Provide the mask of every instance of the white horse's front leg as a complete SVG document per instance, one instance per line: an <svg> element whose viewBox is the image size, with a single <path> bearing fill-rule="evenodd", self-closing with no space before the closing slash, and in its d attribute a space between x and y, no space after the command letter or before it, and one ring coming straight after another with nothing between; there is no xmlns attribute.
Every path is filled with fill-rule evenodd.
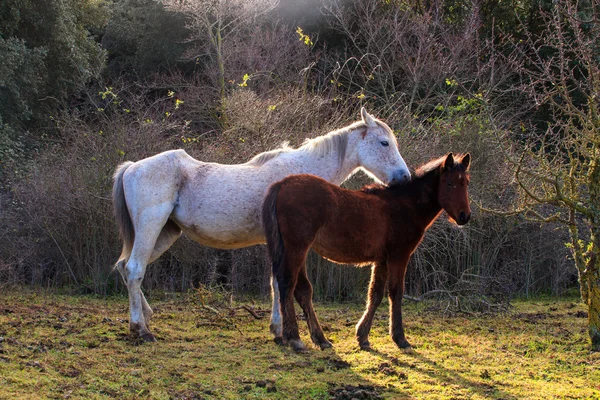
<svg viewBox="0 0 600 400"><path fill-rule="evenodd" d="M270 330L274 337L274 341L279 344L283 344L282 331L282 320L280 304L280 294L277 279L273 276L271 276L272 309L270 325Z"/></svg>

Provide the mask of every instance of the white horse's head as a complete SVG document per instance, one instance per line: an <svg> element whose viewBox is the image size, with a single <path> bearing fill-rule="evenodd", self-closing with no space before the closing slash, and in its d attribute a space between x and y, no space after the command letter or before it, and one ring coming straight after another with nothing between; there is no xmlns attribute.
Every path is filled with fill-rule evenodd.
<svg viewBox="0 0 600 400"><path fill-rule="evenodd" d="M360 166L370 175L376 179L386 184L407 182L411 177L410 172L404 160L399 152L397 141L392 131L387 124L376 119L366 111L364 107L361 110L361 118L367 128L360 133L362 137L357 146L357 150Z"/></svg>

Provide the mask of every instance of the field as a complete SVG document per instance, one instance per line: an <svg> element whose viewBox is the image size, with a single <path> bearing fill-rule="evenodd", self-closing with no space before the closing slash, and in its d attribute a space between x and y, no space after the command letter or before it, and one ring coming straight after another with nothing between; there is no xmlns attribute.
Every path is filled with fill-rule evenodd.
<svg viewBox="0 0 600 400"><path fill-rule="evenodd" d="M158 343L142 344L127 336L127 299L123 297L100 298L27 291L2 291L0 295L0 398L60 398L179 399L226 398L321 399L416 398L439 399L499 399L600 398L600 354L589 352L584 306L575 299L515 302L509 312L492 315L445 315L439 311L430 311L427 304L406 302L404 317L407 337L416 349L405 352L398 350L387 333L387 305L380 306L371 336L372 352L359 351L352 332L363 307L358 304L317 305L317 313L334 348L322 352L311 345L307 353L296 354L273 343L268 332L268 304L249 301L229 303L208 292L179 295L150 295L149 300L155 311L152 328L158 339ZM303 339L308 342L305 322L300 321ZM257 320L248 310L263 317Z"/></svg>

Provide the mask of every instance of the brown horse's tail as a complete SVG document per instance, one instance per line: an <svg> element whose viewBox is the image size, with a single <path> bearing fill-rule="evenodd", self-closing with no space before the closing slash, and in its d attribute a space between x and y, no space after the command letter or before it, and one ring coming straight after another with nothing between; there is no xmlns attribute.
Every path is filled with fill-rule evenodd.
<svg viewBox="0 0 600 400"><path fill-rule="evenodd" d="M267 248L272 264L272 273L274 277L277 277L283 260L285 249L278 222L277 215L277 199L281 184L279 182L272 185L269 189L263 204L262 215L264 229L267 242Z"/></svg>
<svg viewBox="0 0 600 400"><path fill-rule="evenodd" d="M134 163L130 161L127 161L118 166L113 178L114 179L113 190L112 194L115 218L123 241L123 249L118 261L114 267L118 269L123 267L123 263L128 259L132 249L135 236L134 228L132 222L126 202L124 194L123 183L123 176L128 167Z"/></svg>

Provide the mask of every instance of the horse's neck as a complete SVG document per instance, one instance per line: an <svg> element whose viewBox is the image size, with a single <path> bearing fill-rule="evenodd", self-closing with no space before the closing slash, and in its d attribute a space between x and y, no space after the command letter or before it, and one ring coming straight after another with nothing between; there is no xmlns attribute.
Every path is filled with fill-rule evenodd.
<svg viewBox="0 0 600 400"><path fill-rule="evenodd" d="M355 130L348 133L348 140L345 153L345 157L340 164L338 160L338 171L335 180L330 181L338 185L342 183L356 172L360 166L358 152L358 145L360 141L360 134L358 130Z"/></svg>
<svg viewBox="0 0 600 400"><path fill-rule="evenodd" d="M294 173L304 173L318 176L338 186L347 179L358 167L357 163L354 164L345 160L340 164L337 154L331 153L323 157L311 152L307 152L299 157L290 160L291 170Z"/></svg>
<svg viewBox="0 0 600 400"><path fill-rule="evenodd" d="M350 136L344 159L340 162L337 151L332 151L323 156L314 151L304 151L290 158L290 163L295 166L291 169L296 173L305 173L318 176L336 185L340 185L359 168L357 149L356 151L356 144Z"/></svg>
<svg viewBox="0 0 600 400"><path fill-rule="evenodd" d="M425 230L440 214L442 210L438 197L438 182L439 176L436 174L429 174L426 176L417 178L410 184L414 185L411 191L411 196L416 208L417 214L416 216L424 227Z"/></svg>

